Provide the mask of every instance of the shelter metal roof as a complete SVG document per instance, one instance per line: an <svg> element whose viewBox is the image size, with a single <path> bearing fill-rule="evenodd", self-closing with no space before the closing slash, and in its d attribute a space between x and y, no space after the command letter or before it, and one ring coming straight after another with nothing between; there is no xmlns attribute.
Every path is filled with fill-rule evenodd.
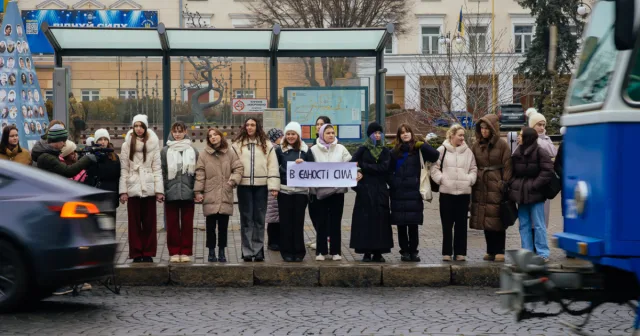
<svg viewBox="0 0 640 336"><path fill-rule="evenodd" d="M394 28L392 24L381 28L346 28L324 29L303 29L293 28L281 29L278 24L271 29L217 29L195 28L166 28L161 22L157 28L120 28L52 27L43 22L42 29L57 55L64 56L213 56L293 57L372 57L380 53L391 38Z"/></svg>

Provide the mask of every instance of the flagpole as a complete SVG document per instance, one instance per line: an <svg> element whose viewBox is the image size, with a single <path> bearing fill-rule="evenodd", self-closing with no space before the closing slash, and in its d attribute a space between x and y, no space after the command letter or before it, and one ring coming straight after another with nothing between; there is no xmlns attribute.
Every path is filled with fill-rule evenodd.
<svg viewBox="0 0 640 336"><path fill-rule="evenodd" d="M491 44L492 54L492 109L494 113L497 106L497 93L495 73L495 0L492 0L492 28L491 26L492 34Z"/></svg>

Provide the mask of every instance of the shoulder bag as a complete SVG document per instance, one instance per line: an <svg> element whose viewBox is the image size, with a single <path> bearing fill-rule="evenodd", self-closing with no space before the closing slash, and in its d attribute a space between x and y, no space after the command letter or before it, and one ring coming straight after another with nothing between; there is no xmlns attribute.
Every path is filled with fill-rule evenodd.
<svg viewBox="0 0 640 336"><path fill-rule="evenodd" d="M508 196L508 188L503 188L501 201L499 207L499 213L502 224L505 230L509 227L513 225L518 218L518 210L516 202L510 200ZM504 184L503 173L504 165L493 166L487 167L483 169L483 178L485 177L484 173L488 171L499 170L501 171L501 180Z"/></svg>
<svg viewBox="0 0 640 336"><path fill-rule="evenodd" d="M433 198L430 177L429 166L425 165L422 154L419 149L419 157L421 166L420 183L420 192L421 196L424 201L431 202Z"/></svg>

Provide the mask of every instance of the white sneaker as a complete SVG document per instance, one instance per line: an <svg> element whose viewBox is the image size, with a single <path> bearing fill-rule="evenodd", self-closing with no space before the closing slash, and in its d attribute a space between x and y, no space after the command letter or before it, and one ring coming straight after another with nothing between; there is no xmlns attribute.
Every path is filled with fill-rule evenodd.
<svg viewBox="0 0 640 336"><path fill-rule="evenodd" d="M175 255L170 257L170 262L174 263L178 263L182 261L181 260L180 255Z"/></svg>
<svg viewBox="0 0 640 336"><path fill-rule="evenodd" d="M316 250L316 243L311 243L310 246L311 249Z"/></svg>
<svg viewBox="0 0 640 336"><path fill-rule="evenodd" d="M190 256L186 255L181 255L180 258L180 262L191 262L192 260Z"/></svg>
<svg viewBox="0 0 640 336"><path fill-rule="evenodd" d="M81 291L85 291L92 290L92 286L88 283L84 283L82 287L78 290Z"/></svg>
<svg viewBox="0 0 640 336"><path fill-rule="evenodd" d="M342 257L339 255L333 255L332 260L334 261L338 261L342 260Z"/></svg>
<svg viewBox="0 0 640 336"><path fill-rule="evenodd" d="M315 259L317 261L324 261L325 259L326 258L322 255L317 255Z"/></svg>

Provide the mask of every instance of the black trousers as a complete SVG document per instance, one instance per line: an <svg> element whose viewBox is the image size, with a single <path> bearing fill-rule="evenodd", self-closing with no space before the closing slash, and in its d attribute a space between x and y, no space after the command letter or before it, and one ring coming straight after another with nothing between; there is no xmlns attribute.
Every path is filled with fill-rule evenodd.
<svg viewBox="0 0 640 336"><path fill-rule="evenodd" d="M440 193L440 214L443 232L442 255L455 256L466 256L467 250L467 224L470 199L470 195L453 195Z"/></svg>
<svg viewBox="0 0 640 336"><path fill-rule="evenodd" d="M325 254L337 255L341 254L341 222L343 213L344 201L344 194L335 194L325 199L321 200L315 199L310 206L316 207L313 212L315 217L317 227L316 242L316 255L327 255ZM330 237L330 252L327 247L327 238Z"/></svg>
<svg viewBox="0 0 640 336"><path fill-rule="evenodd" d="M321 208L315 195L310 194L309 197L309 215L313 226L317 234L317 223L320 217L319 215L318 215L321 210Z"/></svg>
<svg viewBox="0 0 640 336"><path fill-rule="evenodd" d="M280 245L280 223L267 223L267 240L268 245Z"/></svg>
<svg viewBox="0 0 640 336"><path fill-rule="evenodd" d="M218 246L221 248L227 248L227 243L228 225L230 216L221 214L215 214L213 215L206 216L206 247L210 249L215 249L216 245L216 224L218 227Z"/></svg>
<svg viewBox="0 0 640 336"><path fill-rule="evenodd" d="M487 247L487 254L492 255L503 254L505 253L506 235L506 231L486 231L485 229L484 233Z"/></svg>
<svg viewBox="0 0 640 336"><path fill-rule="evenodd" d="M306 250L304 242L304 226L305 212L308 202L308 198L306 194L288 194L280 192L278 195L278 202L280 222L280 251L282 258L288 257L295 258L303 258L306 254Z"/></svg>
<svg viewBox="0 0 640 336"><path fill-rule="evenodd" d="M411 254L418 253L419 237L419 225L397 225L398 239L401 254L407 253Z"/></svg>

